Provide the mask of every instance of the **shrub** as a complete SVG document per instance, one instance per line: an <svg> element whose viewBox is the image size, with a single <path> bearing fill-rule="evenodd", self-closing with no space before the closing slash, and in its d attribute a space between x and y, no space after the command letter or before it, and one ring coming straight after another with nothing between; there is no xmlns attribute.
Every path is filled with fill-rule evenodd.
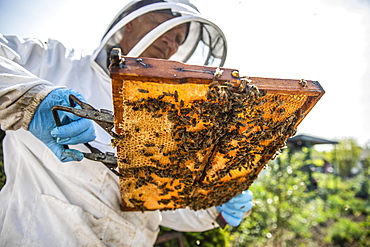
<svg viewBox="0 0 370 247"><path fill-rule="evenodd" d="M328 234L326 241L336 246L347 247L353 246L357 246L363 237L363 233L365 230L361 225L360 223L354 222L347 218L340 218L339 217L338 222L334 223L332 227L329 229Z"/></svg>

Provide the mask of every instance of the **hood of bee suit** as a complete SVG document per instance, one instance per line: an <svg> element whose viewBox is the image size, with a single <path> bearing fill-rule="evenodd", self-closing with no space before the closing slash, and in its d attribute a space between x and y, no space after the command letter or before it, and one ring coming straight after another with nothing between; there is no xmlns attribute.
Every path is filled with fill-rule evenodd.
<svg viewBox="0 0 370 247"><path fill-rule="evenodd" d="M109 54L112 48L119 47L119 44L124 34L123 27L128 23L138 17L150 12L156 12L171 13L174 17L162 23L150 31L125 55L132 57L138 57L158 38L168 31L184 23L188 23L188 31L186 39L179 47L176 53L169 59L195 65L202 65L218 67L223 65L225 61L227 52L227 45L225 36L219 27L212 22L202 17L196 7L187 0L137 0L132 1L123 8L112 21L103 38L100 45L95 51L92 56L93 63L98 64L99 69L106 71L103 73L108 73L107 67Z"/></svg>

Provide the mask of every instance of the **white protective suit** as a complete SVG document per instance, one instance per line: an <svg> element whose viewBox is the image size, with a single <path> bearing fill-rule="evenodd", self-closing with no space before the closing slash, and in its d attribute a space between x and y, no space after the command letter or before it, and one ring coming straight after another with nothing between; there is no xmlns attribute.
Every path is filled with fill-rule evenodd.
<svg viewBox="0 0 370 247"><path fill-rule="evenodd" d="M188 38L173 58L185 62L200 61L200 57L191 56L196 50L206 55L203 64L212 65L212 61L222 65L226 55L226 43L222 32L214 25L198 16L197 12L190 4L184 5L180 3L185 1L168 0L164 2L155 3L119 16L102 40L102 45L90 56L64 46L56 40L40 41L36 39L23 39L17 36L0 36L0 127L7 132L3 143L4 151L4 161L7 180L0 193L0 246L153 246L161 225L180 231L204 231L218 226L215 220L218 213L214 207L207 210L193 211L185 209L167 212L152 211L148 212L121 212L120 207L120 199L118 177L101 163L84 159L80 162L60 162L50 150L27 130L35 110L44 97L52 90L58 87L64 87L74 89L82 94L88 103L99 109L112 109L111 82L106 68L107 48L113 47L119 38L121 28L132 19L152 9L172 9L182 14L162 24L143 38L145 42L133 48L130 55L137 56L155 39L175 25L191 21ZM105 152L113 152L110 143L111 137L99 127L95 126L97 138L91 145ZM83 145L77 145L72 148L87 152ZM132 5L128 4L123 10L127 10Z"/></svg>

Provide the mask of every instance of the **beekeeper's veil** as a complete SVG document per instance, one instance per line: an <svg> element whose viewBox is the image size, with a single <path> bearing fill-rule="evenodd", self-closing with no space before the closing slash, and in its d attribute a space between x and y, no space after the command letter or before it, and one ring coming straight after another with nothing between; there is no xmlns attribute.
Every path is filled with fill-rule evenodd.
<svg viewBox="0 0 370 247"><path fill-rule="evenodd" d="M161 12L173 14L174 18L167 20L149 32L125 55L133 57L139 57L155 40L168 31L175 27L184 23L188 23L188 30L187 37L184 43L180 45L178 51L169 59L191 64L213 66L222 66L225 62L227 50L227 46L225 37L222 31L213 23L201 17L199 12L196 7L187 0L137 0L131 2L122 9L111 24L102 40L101 46L98 48L93 56L101 66L106 68L106 59L110 51L114 47L118 47L124 33L122 29L127 23L144 14L150 12Z"/></svg>

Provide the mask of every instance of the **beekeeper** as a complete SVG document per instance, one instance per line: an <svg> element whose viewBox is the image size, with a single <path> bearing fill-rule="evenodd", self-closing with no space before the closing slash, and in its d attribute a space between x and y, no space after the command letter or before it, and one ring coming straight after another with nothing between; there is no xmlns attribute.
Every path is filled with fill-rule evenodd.
<svg viewBox="0 0 370 247"><path fill-rule="evenodd" d="M67 48L55 40L42 41L35 39L0 35L0 127L7 132L3 143L5 169L7 180L0 194L0 246L150 246L154 244L161 225L180 231L204 231L217 227L216 217L220 214L227 223L235 226L239 224L245 212L251 209L252 194L248 191L242 193L223 205L205 210L195 211L184 209L166 212L152 211L144 212L123 212L120 208L119 178L99 162L84 159L82 152L88 151L81 143L88 143L104 152L114 152L110 144L111 137L103 130L89 120L66 113L59 114L63 126L57 128L51 113L51 107L55 105L70 105L68 97L71 93L98 109L113 109L112 102L111 82L108 73L108 54L113 47L120 47L125 55L170 59L195 64L215 66L222 66L226 57L226 40L220 29L213 23L201 17L195 6L185 0L148 0L144 1L133 1L126 5L111 24L103 38L101 44L92 55L85 55L78 51ZM70 145L71 149L64 149L63 144Z"/></svg>

